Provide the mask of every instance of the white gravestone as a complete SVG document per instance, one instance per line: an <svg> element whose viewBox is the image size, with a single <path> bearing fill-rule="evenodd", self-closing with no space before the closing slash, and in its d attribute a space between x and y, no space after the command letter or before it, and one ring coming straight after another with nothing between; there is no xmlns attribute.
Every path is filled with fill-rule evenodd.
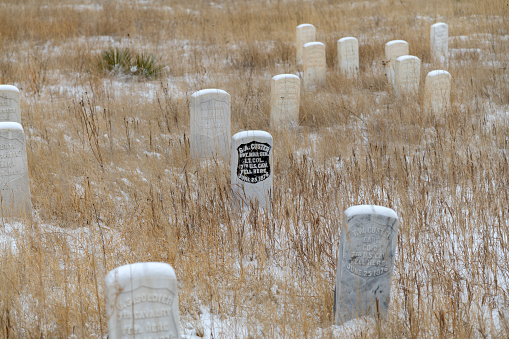
<svg viewBox="0 0 509 339"><path fill-rule="evenodd" d="M190 129L191 137L190 141L191 155L196 158L209 158L217 155L221 157L226 161L229 159L231 127L230 128L231 112L231 99L228 93L219 89L205 89L193 93L191 97L191 108Z"/></svg>
<svg viewBox="0 0 509 339"><path fill-rule="evenodd" d="M421 62L420 59L414 56L405 55L397 58L395 64L395 73L394 88L396 96L400 97L412 95L416 95L418 91L420 79L420 66Z"/></svg>
<svg viewBox="0 0 509 339"><path fill-rule="evenodd" d="M296 27L296 48L297 46L296 59L297 63L302 63L302 54L303 52L302 47L305 43L312 42L316 40L316 30L314 26L310 24L301 24Z"/></svg>
<svg viewBox="0 0 509 339"><path fill-rule="evenodd" d="M443 114L450 109L451 76L451 74L444 70L435 70L428 73L425 80L425 99L424 97L425 113Z"/></svg>
<svg viewBox="0 0 509 339"><path fill-rule="evenodd" d="M231 165L231 185L235 196L247 205L251 202L258 201L260 207L269 209L272 195L273 183L273 164L272 157L273 139L269 132L254 130L236 133L232 138Z"/></svg>
<svg viewBox="0 0 509 339"><path fill-rule="evenodd" d="M20 93L17 87L10 85L0 85L0 121L9 121L14 122L21 123L20 95Z"/></svg>
<svg viewBox="0 0 509 339"><path fill-rule="evenodd" d="M358 76L359 64L359 53L358 40L353 37L345 37L337 40L337 45L338 65L340 72L350 77L354 77Z"/></svg>
<svg viewBox="0 0 509 339"><path fill-rule="evenodd" d="M0 122L0 179L2 216L25 217L31 218L32 214L32 208L29 182L28 169L25 138L22 126L16 122Z"/></svg>
<svg viewBox="0 0 509 339"><path fill-rule="evenodd" d="M406 41L402 40L394 40L386 43L385 46L385 72L387 77L390 84L394 84L395 62L398 57L410 54L409 53L409 45Z"/></svg>
<svg viewBox="0 0 509 339"><path fill-rule="evenodd" d="M448 28L447 24L443 23L437 23L432 25L430 31L430 49L432 60L442 64L446 64L448 60Z"/></svg>
<svg viewBox="0 0 509 339"><path fill-rule="evenodd" d="M303 45L303 58L304 80L304 87L311 87L324 84L326 80L326 54L325 45L320 42L309 42Z"/></svg>
<svg viewBox="0 0 509 339"><path fill-rule="evenodd" d="M271 109L270 120L271 126L280 126L283 124L298 124L300 99L300 79L298 76L290 74L282 74L274 76L271 80Z"/></svg>
<svg viewBox="0 0 509 339"><path fill-rule="evenodd" d="M148 263L138 263L121 266L109 272L105 278L108 327L109 338L115 339L119 338L126 339L131 338L146 339L151 338L180 339L177 282L175 272L169 264L150 262Z"/></svg>
<svg viewBox="0 0 509 339"><path fill-rule="evenodd" d="M344 219L341 234L336 277L334 306L335 314L335 323L339 325L352 319L363 316L387 316L390 300L391 284L399 223L397 215L392 209L380 206L366 205L349 207L344 213Z"/></svg>

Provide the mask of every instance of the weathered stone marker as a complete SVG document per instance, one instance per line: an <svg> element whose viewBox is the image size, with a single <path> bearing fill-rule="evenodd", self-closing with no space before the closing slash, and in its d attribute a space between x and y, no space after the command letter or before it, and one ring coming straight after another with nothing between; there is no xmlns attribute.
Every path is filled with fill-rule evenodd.
<svg viewBox="0 0 509 339"><path fill-rule="evenodd" d="M431 26L430 31L430 48L432 59L435 62L442 64L446 64L448 60L448 28L447 24L443 23L436 23Z"/></svg>
<svg viewBox="0 0 509 339"><path fill-rule="evenodd" d="M402 40L394 40L386 43L385 46L385 72L387 77L390 84L394 84L395 62L398 57L410 54L409 53L409 45L406 41Z"/></svg>
<svg viewBox="0 0 509 339"><path fill-rule="evenodd" d="M358 40L353 37L345 37L338 40L337 43L338 65L340 72L350 77L354 77L358 76L359 64L359 53Z"/></svg>
<svg viewBox="0 0 509 339"><path fill-rule="evenodd" d="M451 78L452 78L450 73L444 70L435 70L428 73L425 80L425 93L424 102L425 112L435 114L444 114L450 107Z"/></svg>
<svg viewBox="0 0 509 339"><path fill-rule="evenodd" d="M270 208L270 203L272 195L273 183L273 166L272 157L273 139L269 132L254 130L236 133L232 138L231 165L231 184L235 197L246 204L258 201L261 208Z"/></svg>
<svg viewBox="0 0 509 339"><path fill-rule="evenodd" d="M271 80L271 109L270 120L271 126L276 126L289 123L298 124L300 99L300 79L298 76L290 74L282 74L274 76Z"/></svg>
<svg viewBox="0 0 509 339"><path fill-rule="evenodd" d="M223 158L225 161L229 161L230 141L231 98L228 93L219 89L205 89L193 93L191 97L190 140L191 156L197 158L208 158L216 155Z"/></svg>
<svg viewBox="0 0 509 339"><path fill-rule="evenodd" d="M109 272L105 278L108 325L109 338L115 339L120 338L157 338L180 339L177 282L176 276L172 267L165 263L148 262L150 263L138 263L121 266Z"/></svg>
<svg viewBox="0 0 509 339"><path fill-rule="evenodd" d="M388 311L390 300L391 284L399 223L397 215L393 210L385 207L370 205L361 205L348 208L344 213L344 219L341 233L335 289L335 323L339 325L354 318L364 316L378 316L385 317Z"/></svg>
<svg viewBox="0 0 509 339"><path fill-rule="evenodd" d="M27 158L25 138L22 126L16 122L0 122L0 176L1 198L1 212L3 217L32 217L32 208L29 182Z"/></svg>
<svg viewBox="0 0 509 339"><path fill-rule="evenodd" d="M0 121L13 122L21 123L20 95L20 93L17 87L10 85L0 85Z"/></svg>
<svg viewBox="0 0 509 339"><path fill-rule="evenodd" d="M320 42L309 42L303 45L303 53L304 85L306 87L312 87L324 84L326 80L326 54L325 45Z"/></svg>
<svg viewBox="0 0 509 339"><path fill-rule="evenodd" d="M420 67L421 63L420 59L414 56L405 55L397 58L395 64L395 77L394 88L396 96L401 97L405 96L416 95L418 91L420 79Z"/></svg>
<svg viewBox="0 0 509 339"><path fill-rule="evenodd" d="M297 63L302 63L302 56L303 52L302 47L305 43L312 42L316 40L316 31L315 27L311 24L301 24L296 27L296 59Z"/></svg>

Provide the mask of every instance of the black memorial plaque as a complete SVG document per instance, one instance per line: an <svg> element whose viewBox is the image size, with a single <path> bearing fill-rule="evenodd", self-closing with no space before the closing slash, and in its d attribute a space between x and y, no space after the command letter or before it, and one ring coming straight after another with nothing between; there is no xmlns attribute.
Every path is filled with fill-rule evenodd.
<svg viewBox="0 0 509 339"><path fill-rule="evenodd" d="M265 180L269 178L271 169L270 168L269 156L271 147L270 144L253 141L245 144L242 144L237 148L238 152L238 157L237 176L242 181L254 184Z"/></svg>

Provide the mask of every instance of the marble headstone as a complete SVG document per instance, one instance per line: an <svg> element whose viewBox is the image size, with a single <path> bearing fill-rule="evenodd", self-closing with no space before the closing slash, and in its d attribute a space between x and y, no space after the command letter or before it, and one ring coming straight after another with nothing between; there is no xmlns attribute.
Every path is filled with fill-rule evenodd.
<svg viewBox="0 0 509 339"><path fill-rule="evenodd" d="M355 77L358 75L359 65L359 53L358 40L353 37L345 37L337 40L337 45L338 65L340 72L350 77Z"/></svg>
<svg viewBox="0 0 509 339"><path fill-rule="evenodd" d="M436 23L431 26L430 33L430 46L431 56L433 61L442 64L446 64L448 60L448 28L447 24L443 23Z"/></svg>
<svg viewBox="0 0 509 339"><path fill-rule="evenodd" d="M297 63L302 63L302 52L303 54L302 46L308 42L312 42L316 40L316 31L315 27L311 24L301 24L296 27L296 59Z"/></svg>
<svg viewBox="0 0 509 339"><path fill-rule="evenodd" d="M0 176L1 198L1 208L2 216L25 217L31 218L32 214L32 208L29 182L27 158L25 136L21 124L14 122L0 122Z"/></svg>
<svg viewBox="0 0 509 339"><path fill-rule="evenodd" d="M273 183L273 163L272 158L273 138L268 132L256 130L250 130L237 133L232 137L231 164L231 183L232 189L236 198L248 205L253 202L258 201L260 207L269 209L272 195Z"/></svg>
<svg viewBox="0 0 509 339"><path fill-rule="evenodd" d="M334 303L335 315L335 323L340 325L352 319L363 316L378 316L385 317L389 309L391 286L399 222L397 215L392 209L380 206L366 205L349 207L344 213L344 219L341 234L337 268L336 282L335 286L336 290Z"/></svg>
<svg viewBox="0 0 509 339"><path fill-rule="evenodd" d="M271 80L271 107L270 122L271 126L280 126L283 124L298 124L300 99L300 79L298 76L290 74L282 74L274 76Z"/></svg>
<svg viewBox="0 0 509 339"><path fill-rule="evenodd" d="M385 72L389 83L394 85L395 62L398 57L410 54L409 53L409 45L406 41L402 40L395 40L385 43Z"/></svg>
<svg viewBox="0 0 509 339"><path fill-rule="evenodd" d="M108 326L109 338L120 338L124 339L137 338L157 338L180 339L179 322L179 313L176 275L172 267L165 263L147 262L149 263L136 263L118 267L108 273L105 279Z"/></svg>
<svg viewBox="0 0 509 339"><path fill-rule="evenodd" d="M326 54L325 45L320 42L309 42L303 45L303 58L304 80L304 87L312 87L325 84L326 78Z"/></svg>
<svg viewBox="0 0 509 339"><path fill-rule="evenodd" d="M14 122L21 123L20 95L20 93L17 87L10 85L0 85L0 121Z"/></svg>
<svg viewBox="0 0 509 339"><path fill-rule="evenodd" d="M450 107L451 80L452 78L450 73L444 70L435 70L428 73L425 80L425 96L424 100L425 112L435 114L444 114Z"/></svg>
<svg viewBox="0 0 509 339"><path fill-rule="evenodd" d="M193 93L191 97L190 140L191 156L197 158L208 158L215 156L222 157L225 161L229 161L230 141L231 98L228 93L219 89L205 89Z"/></svg>
<svg viewBox="0 0 509 339"><path fill-rule="evenodd" d="M420 67L421 63L420 59L414 56L406 55L397 58L395 64L395 77L394 88L396 96L400 97L412 95L416 95L418 91L420 79Z"/></svg>

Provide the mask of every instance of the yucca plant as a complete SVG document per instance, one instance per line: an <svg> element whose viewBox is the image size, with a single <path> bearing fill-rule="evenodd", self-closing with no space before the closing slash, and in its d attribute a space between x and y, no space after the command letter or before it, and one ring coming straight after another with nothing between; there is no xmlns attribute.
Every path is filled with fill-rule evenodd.
<svg viewBox="0 0 509 339"><path fill-rule="evenodd" d="M134 58L129 48L110 48L102 53L98 61L100 71L106 71L118 75L125 75L142 76L148 79L159 77L163 68L163 65L158 65L155 56L149 53L142 52L134 55Z"/></svg>
<svg viewBox="0 0 509 339"><path fill-rule="evenodd" d="M134 62L132 66L131 65L131 70L132 74L137 75L145 76L147 78L157 78L161 73L162 69L162 65L158 65L156 58L152 54L146 53L141 52L141 53L136 54Z"/></svg>

